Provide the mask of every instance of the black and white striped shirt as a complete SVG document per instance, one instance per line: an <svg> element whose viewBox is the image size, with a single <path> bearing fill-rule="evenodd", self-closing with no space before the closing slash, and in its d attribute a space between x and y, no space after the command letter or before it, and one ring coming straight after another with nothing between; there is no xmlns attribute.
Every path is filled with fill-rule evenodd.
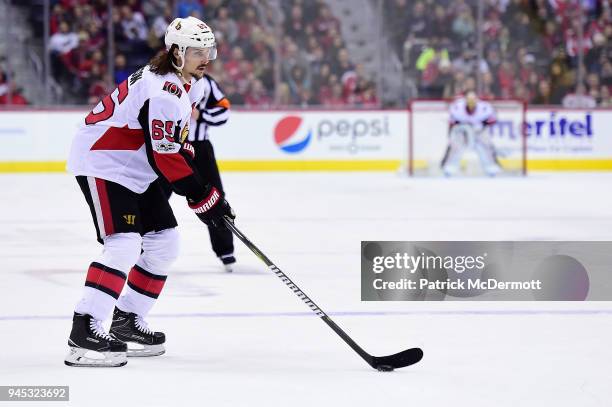
<svg viewBox="0 0 612 407"><path fill-rule="evenodd" d="M202 79L204 82L204 97L196 107L198 110L198 116L197 120L192 120L190 133L188 137L189 142L194 142L208 140L209 136L208 129L211 126L219 126L225 124L229 117L230 102L221 90L215 80L207 74Z"/></svg>

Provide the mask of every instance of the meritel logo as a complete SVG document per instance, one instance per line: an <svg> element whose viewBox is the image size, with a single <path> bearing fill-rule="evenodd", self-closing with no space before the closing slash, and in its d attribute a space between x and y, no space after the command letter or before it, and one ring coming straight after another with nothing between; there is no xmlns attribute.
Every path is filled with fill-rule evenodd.
<svg viewBox="0 0 612 407"><path fill-rule="evenodd" d="M525 125L526 135L531 138L549 138L547 139L563 138L571 136L575 138L593 138L594 132L593 117L591 113L587 113L582 116L575 116L571 118L557 113L553 111L549 113L548 117L539 116L538 119L528 121ZM518 124L510 120L500 120L489 130L491 137L501 137L515 139L520 136L520 128Z"/></svg>
<svg viewBox="0 0 612 407"><path fill-rule="evenodd" d="M287 153L293 154L298 153L305 149L309 144L312 138L312 130L309 129L305 135L300 129L302 126L303 119L298 116L289 116L280 120L277 124L274 130L274 138L277 145L280 149Z"/></svg>

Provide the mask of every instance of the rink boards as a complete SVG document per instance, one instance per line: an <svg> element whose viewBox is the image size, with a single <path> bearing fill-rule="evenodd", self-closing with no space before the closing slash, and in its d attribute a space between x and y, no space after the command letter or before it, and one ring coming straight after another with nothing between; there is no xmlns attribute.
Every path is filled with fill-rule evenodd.
<svg viewBox="0 0 612 407"><path fill-rule="evenodd" d="M211 129L212 139L223 171L340 171L363 170L396 171L407 159L409 148L409 128L413 126L413 154L416 163L422 163L442 156L447 142L447 112L442 109L432 109L413 118L408 110L352 110L334 111L312 110L234 111L226 126ZM573 109L529 108L527 112L527 165L529 170L612 170L612 109L579 110ZM77 109L68 111L50 110L0 111L0 132L5 148L0 151L0 172L28 172L63 171L72 138L87 112ZM509 146L520 146L516 142L521 133L519 116L511 114L502 119L494 135Z"/></svg>

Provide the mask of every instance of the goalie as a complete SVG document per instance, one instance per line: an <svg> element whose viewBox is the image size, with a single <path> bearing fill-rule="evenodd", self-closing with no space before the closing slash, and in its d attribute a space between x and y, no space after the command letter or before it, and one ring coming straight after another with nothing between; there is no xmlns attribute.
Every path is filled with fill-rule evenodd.
<svg viewBox="0 0 612 407"><path fill-rule="evenodd" d="M475 150L480 160L481 165L485 173L490 176L494 176L501 171L494 146L485 131L487 127L493 125L496 121L496 112L490 103L479 100L475 92L471 91L464 96L452 103L449 110L450 116L449 143L441 165L443 171L446 176L455 175L459 169L461 158L467 149Z"/></svg>

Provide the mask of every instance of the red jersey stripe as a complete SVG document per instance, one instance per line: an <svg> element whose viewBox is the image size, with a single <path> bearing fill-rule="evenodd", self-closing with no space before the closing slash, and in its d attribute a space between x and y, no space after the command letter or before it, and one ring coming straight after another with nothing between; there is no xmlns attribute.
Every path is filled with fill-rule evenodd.
<svg viewBox="0 0 612 407"><path fill-rule="evenodd" d="M124 128L110 127L94 144L91 148L91 150L124 150L135 151L141 148L144 143L144 133L142 129L130 129L125 126Z"/></svg>
<svg viewBox="0 0 612 407"><path fill-rule="evenodd" d="M113 222L111 209L106 186L106 181L102 179L96 178L96 186L100 203L106 236L110 235L114 233L114 226Z"/></svg>

